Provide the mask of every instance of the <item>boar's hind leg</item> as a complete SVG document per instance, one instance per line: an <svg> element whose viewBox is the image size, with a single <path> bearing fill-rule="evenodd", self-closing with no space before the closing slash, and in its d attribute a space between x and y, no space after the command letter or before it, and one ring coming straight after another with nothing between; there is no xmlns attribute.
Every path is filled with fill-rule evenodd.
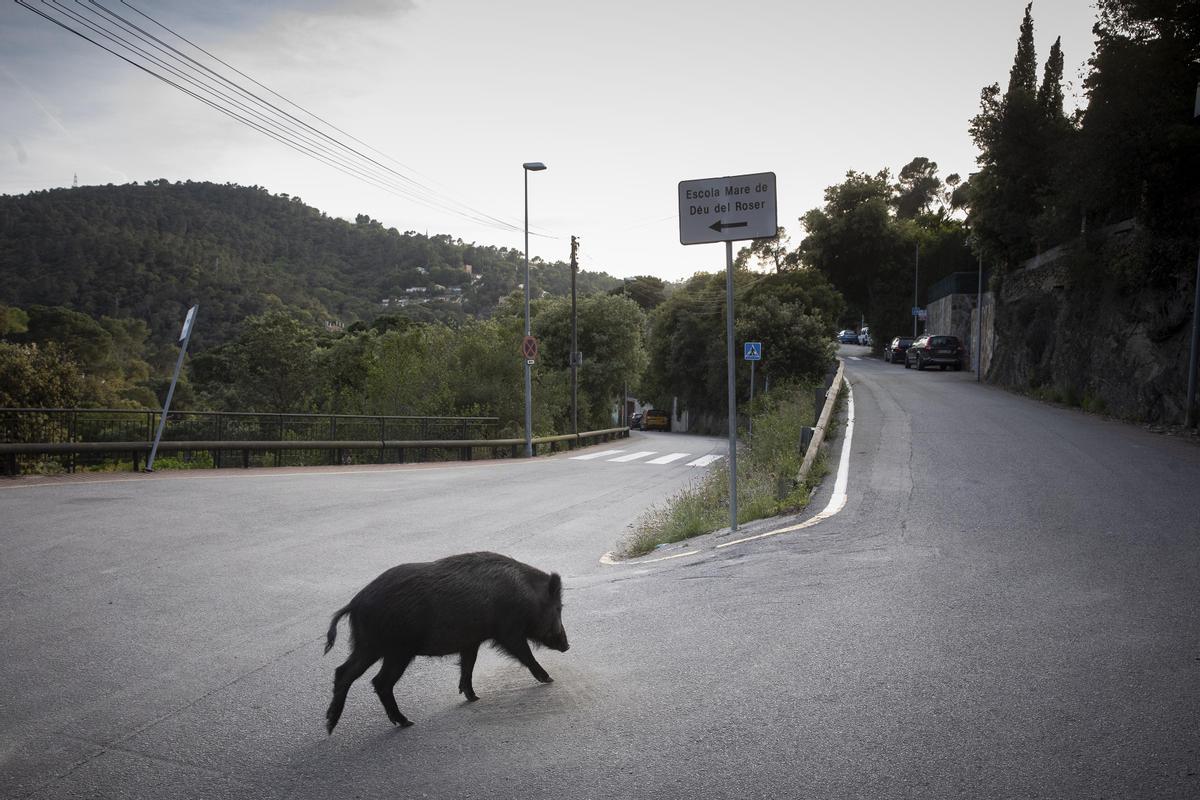
<svg viewBox="0 0 1200 800"><path fill-rule="evenodd" d="M326 715L327 721L326 725L328 733L331 734L342 713L347 693L352 683L360 677L371 665L375 659L366 657L359 651L354 651L346 661L335 670L333 698Z"/></svg>
<svg viewBox="0 0 1200 800"><path fill-rule="evenodd" d="M400 712L394 697L394 687L414 657L411 653L389 655L385 657L381 669L372 682L376 692L391 722L402 727L410 727L413 723Z"/></svg>
<svg viewBox="0 0 1200 800"><path fill-rule="evenodd" d="M534 678L540 682L545 683L554 681L536 660L533 655L526 640L522 635L497 641L501 648L529 669Z"/></svg>
<svg viewBox="0 0 1200 800"><path fill-rule="evenodd" d="M473 690L472 681L473 668L476 661L479 645L476 644L461 651L460 656L460 673L459 692L464 694L468 701L475 701L479 699Z"/></svg>

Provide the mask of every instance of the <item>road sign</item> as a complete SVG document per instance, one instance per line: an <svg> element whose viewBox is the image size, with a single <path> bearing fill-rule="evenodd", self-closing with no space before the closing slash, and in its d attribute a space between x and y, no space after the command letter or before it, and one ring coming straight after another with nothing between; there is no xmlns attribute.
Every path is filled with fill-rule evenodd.
<svg viewBox="0 0 1200 800"><path fill-rule="evenodd" d="M776 175L772 172L696 180L681 181L678 185L680 232L680 242L684 245L776 237L777 231Z"/></svg>
<svg viewBox="0 0 1200 800"><path fill-rule="evenodd" d="M531 335L524 336L522 344L522 354L531 365L537 357L538 346L536 338Z"/></svg>
<svg viewBox="0 0 1200 800"><path fill-rule="evenodd" d="M190 334L197 310L198 306L193 305L188 311L185 318L178 341L183 342Z"/></svg>
<svg viewBox="0 0 1200 800"><path fill-rule="evenodd" d="M754 361L761 360L762 345L761 342L744 342L744 360Z"/></svg>

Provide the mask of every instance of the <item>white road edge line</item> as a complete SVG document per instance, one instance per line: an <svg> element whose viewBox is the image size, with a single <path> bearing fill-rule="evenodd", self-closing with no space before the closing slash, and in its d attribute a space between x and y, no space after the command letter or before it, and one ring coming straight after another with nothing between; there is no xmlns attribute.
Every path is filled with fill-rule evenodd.
<svg viewBox="0 0 1200 800"><path fill-rule="evenodd" d="M669 560L687 556L699 554L702 551L696 550L691 550L680 553L651 559L633 561L625 561L614 558L612 551L606 552L600 559L600 564L609 566L620 565L624 565L635 566Z"/></svg>
<svg viewBox="0 0 1200 800"><path fill-rule="evenodd" d="M839 513L846 506L850 456L855 414L852 389L847 381L848 400L847 415L843 444L839 460L838 473L835 483L833 493L826 507L818 514L802 523L717 545L715 550L746 542L795 531L813 526Z"/></svg>

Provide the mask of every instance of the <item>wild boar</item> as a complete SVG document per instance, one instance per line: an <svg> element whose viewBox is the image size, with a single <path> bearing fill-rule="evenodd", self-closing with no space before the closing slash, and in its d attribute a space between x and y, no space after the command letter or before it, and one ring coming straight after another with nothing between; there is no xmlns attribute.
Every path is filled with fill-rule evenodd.
<svg viewBox="0 0 1200 800"><path fill-rule="evenodd" d="M490 640L497 648L527 667L535 679L546 684L553 681L531 653L528 641L565 653L570 647L561 619L563 582L557 573L549 574L508 557L487 551L450 556L433 562L401 564L382 573L335 613L328 629L325 654L333 647L340 618L348 614L352 653L335 671L333 697L326 716L326 728L331 735L342 713L348 689L374 663L383 658L382 667L372 682L391 723L405 727L413 723L400 712L392 691L414 656L460 655L459 691L470 701L478 700L472 685L472 673L480 645Z"/></svg>

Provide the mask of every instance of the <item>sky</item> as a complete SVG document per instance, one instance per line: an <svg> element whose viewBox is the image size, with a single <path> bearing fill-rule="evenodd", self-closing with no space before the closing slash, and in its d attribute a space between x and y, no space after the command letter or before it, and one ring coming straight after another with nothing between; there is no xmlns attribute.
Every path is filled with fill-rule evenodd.
<svg viewBox="0 0 1200 800"><path fill-rule="evenodd" d="M725 268L723 244L680 245L677 188L679 181L764 172L776 174L778 219L797 245L803 233L798 219L850 171L897 170L917 155L937 161L942 176L974 172L976 152L967 130L985 84L1006 85L1026 0L738 0L612 0L603 3L566 0L265 0L260 2L156 0L25 0L53 16L120 14L184 52L205 58L137 13L145 14L248 76L225 75L372 159L375 186L295 151L203 104L10 0L0 0L0 195L62 187L166 179L259 185L350 221L362 213L398 229L524 250L525 161L542 161L548 169L527 175L531 256L566 262L572 234L580 239L580 267L621 277L652 275L671 281ZM1063 39L1067 104L1083 106L1082 79L1092 48L1095 10L1090 0L1036 0L1032 10L1040 66L1057 36ZM249 78L324 120L320 123L250 82ZM412 183L428 202L413 201ZM378 186L381 174L398 189Z"/></svg>

